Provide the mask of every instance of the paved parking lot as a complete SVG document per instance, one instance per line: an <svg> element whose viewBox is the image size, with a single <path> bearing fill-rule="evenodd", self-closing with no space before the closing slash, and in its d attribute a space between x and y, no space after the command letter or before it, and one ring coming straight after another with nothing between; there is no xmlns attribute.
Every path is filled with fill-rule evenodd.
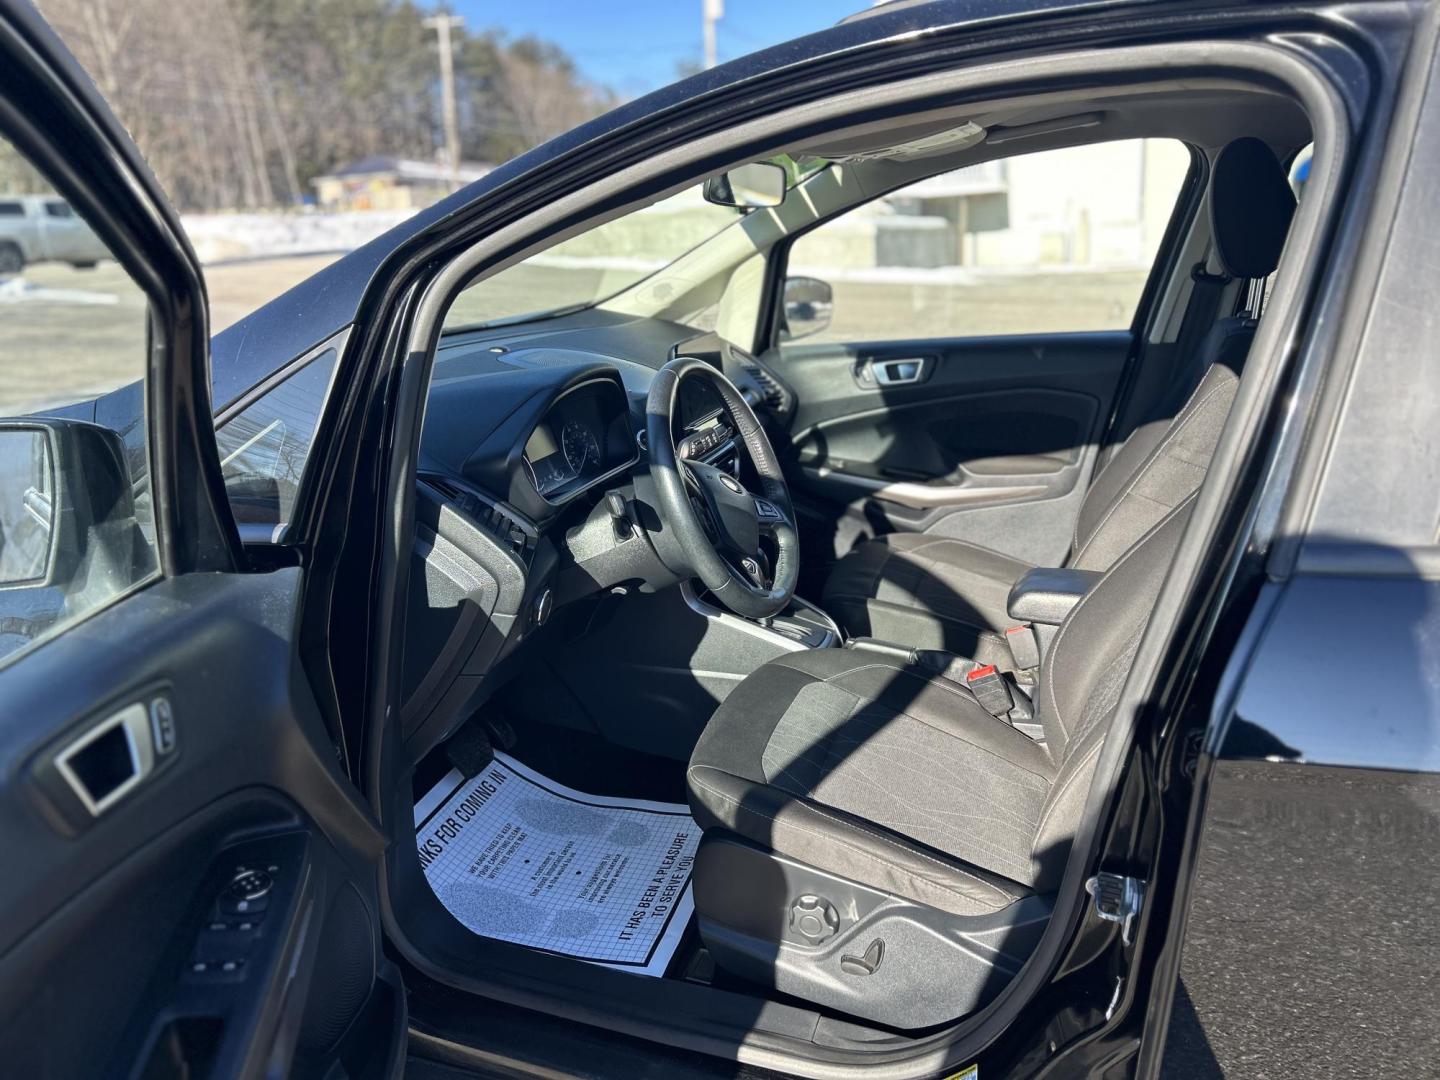
<svg viewBox="0 0 1440 1080"><path fill-rule="evenodd" d="M54 263L29 267L20 278L0 279L0 415L23 413L95 396L140 377L144 355L145 307L138 290L115 264L108 262L88 271ZM965 282L836 280L833 337L916 337L971 333L1021 333L1125 326L1144 277L1138 270L994 277ZM336 255L288 257L207 267L212 331L223 329L333 261ZM471 319L524 310L544 295L554 295L554 283L539 280L559 274L586 279L567 283L566 295L580 295L604 279L603 271L525 267L462 298L456 316Z"/></svg>
<svg viewBox="0 0 1440 1080"><path fill-rule="evenodd" d="M22 413L86 398L111 390L141 376L145 337L145 303L138 289L115 263L106 262L90 270L78 270L63 264L40 264L28 267L20 278L0 279L0 414ZM221 330L331 262L336 256L324 255L238 263L209 267L205 272L210 293L212 331Z"/></svg>

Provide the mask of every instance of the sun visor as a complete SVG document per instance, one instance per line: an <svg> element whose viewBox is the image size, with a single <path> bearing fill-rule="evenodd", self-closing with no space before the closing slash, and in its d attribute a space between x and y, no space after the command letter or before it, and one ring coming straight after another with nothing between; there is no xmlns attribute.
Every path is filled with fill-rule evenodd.
<svg viewBox="0 0 1440 1080"><path fill-rule="evenodd" d="M960 151L983 142L987 134L986 129L973 122L967 122L962 125L892 146L847 154L835 159L851 163L876 160L894 160L901 161Z"/></svg>

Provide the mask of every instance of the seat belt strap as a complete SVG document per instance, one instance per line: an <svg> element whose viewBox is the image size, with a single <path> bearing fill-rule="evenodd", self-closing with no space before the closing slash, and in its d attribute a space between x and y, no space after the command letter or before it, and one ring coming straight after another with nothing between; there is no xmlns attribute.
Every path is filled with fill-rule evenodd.
<svg viewBox="0 0 1440 1080"><path fill-rule="evenodd" d="M1232 279L1228 274L1212 274L1207 270L1207 260L1203 259L1192 266L1190 273L1192 285L1175 343L1174 357L1186 368L1194 365L1201 342L1215 322L1223 292ZM1125 439L1115 439L1101 448L1093 475L1098 478L1113 457L1124 444ZM1128 431L1133 432L1156 413L1158 406L1168 401L1170 395L1166 392L1128 424ZM1122 408L1127 414L1132 403L1127 400ZM1117 412L1116 422L1124 418ZM1106 434L1113 438L1114 430ZM1142 359L1146 347L1142 345Z"/></svg>
<svg viewBox="0 0 1440 1080"><path fill-rule="evenodd" d="M1208 270L1204 261L1194 264L1191 270L1192 289L1176 340L1176 351L1182 362L1187 364L1192 361L1201 342L1215 322L1221 298L1225 288L1233 279L1227 274L1212 274Z"/></svg>

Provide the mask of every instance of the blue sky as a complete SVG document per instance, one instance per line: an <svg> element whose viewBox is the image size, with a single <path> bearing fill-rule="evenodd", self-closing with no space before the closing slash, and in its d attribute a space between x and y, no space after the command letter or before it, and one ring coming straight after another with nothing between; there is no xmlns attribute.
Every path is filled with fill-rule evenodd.
<svg viewBox="0 0 1440 1080"><path fill-rule="evenodd" d="M590 79L607 85L627 97L634 97L674 81L679 64L701 58L701 0L451 0L451 9L466 20L467 28L477 31L493 27L515 37L531 35L551 40L566 50ZM869 5L869 0L725 0L725 16L717 23L717 52L720 62L832 25L844 16Z"/></svg>

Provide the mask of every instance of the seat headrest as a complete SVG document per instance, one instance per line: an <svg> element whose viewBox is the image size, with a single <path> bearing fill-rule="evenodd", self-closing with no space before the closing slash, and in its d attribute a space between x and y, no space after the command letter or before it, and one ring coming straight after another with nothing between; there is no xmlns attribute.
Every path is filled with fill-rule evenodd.
<svg viewBox="0 0 1440 1080"><path fill-rule="evenodd" d="M1287 175L1268 146L1254 137L1243 137L1226 144L1215 161L1211 180L1210 201L1211 226L1217 255L1226 272L1238 278L1262 278L1276 269L1296 204Z"/></svg>

